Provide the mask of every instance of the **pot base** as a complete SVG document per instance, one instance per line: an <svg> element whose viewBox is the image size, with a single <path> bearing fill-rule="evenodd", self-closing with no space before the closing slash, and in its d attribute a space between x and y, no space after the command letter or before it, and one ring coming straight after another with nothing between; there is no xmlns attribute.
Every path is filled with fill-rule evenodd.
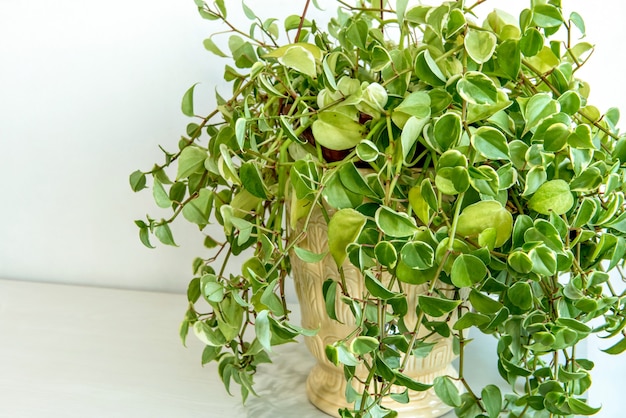
<svg viewBox="0 0 626 418"><path fill-rule="evenodd" d="M346 382L343 373L338 368L330 368L317 364L311 371L306 382L307 397L312 404L324 413L334 417L339 417L338 410L349 406L345 399ZM391 408L398 412L398 418L434 418L443 416L452 409L438 398L433 389L422 392L409 391L409 404L403 404L396 402L389 398L384 401L383 405ZM424 383L431 383L438 376L447 375L454 376L458 374L456 370L451 364L444 368L428 375L420 376L417 380Z"/></svg>

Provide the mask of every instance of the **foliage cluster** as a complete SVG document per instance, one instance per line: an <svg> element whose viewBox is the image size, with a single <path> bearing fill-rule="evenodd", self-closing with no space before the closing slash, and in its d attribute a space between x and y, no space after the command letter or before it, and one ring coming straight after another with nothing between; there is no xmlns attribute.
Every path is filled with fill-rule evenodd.
<svg viewBox="0 0 626 418"><path fill-rule="evenodd" d="M259 363L268 362L272 347L314 332L290 323L284 290L294 256L311 263L332 256L342 274L328 279L323 290L332 317L335 294L351 307L358 325L353 334L327 347L327 357L344 368L347 381L352 382L356 364L364 364L370 373L363 381L367 391L358 394L350 384L346 396L354 407L341 411L343 417L392 417L394 413L379 405L394 384L413 390L433 389L461 417L496 417L505 410L513 417L591 415L599 410L584 401L594 363L580 356L575 347L591 335L622 337L606 351L615 355L625 350L626 301L619 285L626 246L626 140L618 131L619 112L614 108L603 113L588 102L589 86L576 75L594 50L585 38L585 23L577 12L565 17L559 0L532 0L517 18L496 10L478 24L474 9L485 0L467 6L462 0L431 6L376 0L364 0L352 5L337 0L338 11L324 29L306 16L310 0L303 1L304 12L281 21L263 18L243 4L250 26L246 31L233 26L224 0L196 1L201 16L222 28L228 36L228 53L211 37L204 42L206 49L220 57L231 57L223 76L232 88L230 99L217 95L217 108L207 116L197 116L193 104L195 85L183 96L182 113L193 118L175 152L165 151L165 163L131 174L132 190L145 189L148 176L157 206L172 209L171 218L136 220L142 242L150 247L152 234L163 244L175 245L169 224L180 217L198 226L212 254L195 259L188 293L189 307L180 331L183 341L190 330L206 345L201 362L216 361L226 387L239 383L244 399L253 391L253 376ZM402 373L407 357L427 355L430 345L417 331L453 337L460 359L459 375L438 378L432 386L414 381ZM497 352L492 354L502 377L517 390L503 395L496 384L473 389L465 379L464 351L469 328L498 338ZM329 253L315 254L299 246L314 208L325 212L329 227ZM406 284L429 284L429 291L418 298L418 323L411 329L402 321L408 310ZM346 260L362 272L368 294L349 294L341 268ZM239 255L244 256L239 274L226 274L226 266ZM221 225L224 235L209 236L211 222ZM406 400L406 392L391 395L400 402ZM440 283L453 290L451 294L438 291ZM456 390L455 379L465 386L464 394ZM446 321L454 312L460 319L453 323Z"/></svg>

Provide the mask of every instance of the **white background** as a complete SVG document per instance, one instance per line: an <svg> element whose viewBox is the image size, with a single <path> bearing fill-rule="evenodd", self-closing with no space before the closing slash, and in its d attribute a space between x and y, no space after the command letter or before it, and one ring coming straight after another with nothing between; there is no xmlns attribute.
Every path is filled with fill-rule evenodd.
<svg viewBox="0 0 626 418"><path fill-rule="evenodd" d="M139 168L146 170L161 158L157 143L173 150L188 121L180 112L180 98L193 83L202 82L197 90L208 97L202 101L207 110L215 83L222 79L222 64L203 48L202 42L217 26L200 18L192 0L110 0L103 2L76 0L0 0L0 278L58 282L171 291L184 291L191 274L191 260L201 252L200 238L193 228L180 224L173 231L181 247L147 250L139 241L133 221L146 215L165 216L156 209L149 191L133 195L128 184L128 174ZM592 84L592 102L602 110L615 106L626 110L626 88L623 80L626 4L620 0L587 1L563 0L566 11L581 12L587 24L588 41L597 44L596 54L580 75ZM264 18L300 12L302 2L279 0L247 1ZM477 9L483 13L495 6L516 13L530 3L524 0L491 0ZM232 15L239 14L239 1L227 0ZM321 5L334 9L331 0L319 0ZM247 22L242 15L236 21Z"/></svg>

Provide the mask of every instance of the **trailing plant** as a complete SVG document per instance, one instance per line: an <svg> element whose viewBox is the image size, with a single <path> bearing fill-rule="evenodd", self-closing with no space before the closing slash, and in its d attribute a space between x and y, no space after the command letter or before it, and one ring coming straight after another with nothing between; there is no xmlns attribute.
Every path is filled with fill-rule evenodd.
<svg viewBox="0 0 626 418"><path fill-rule="evenodd" d="M244 401L253 392L253 377L259 364L269 362L272 347L315 332L292 324L284 293L294 256L311 263L332 256L342 274L324 283L328 312L332 317L336 295L353 310L357 326L352 334L327 346L327 357L344 368L347 381L361 379L366 391L358 394L351 384L346 394L353 407L340 411L343 417L394 417L380 402L387 396L403 402L407 392L390 394L392 385L420 391L430 388L461 417L498 417L502 410L515 417L592 415L600 409L585 402L593 365L576 348L590 336L620 337L604 351L614 355L626 350L623 260L626 250L626 141L618 129L619 112L613 108L603 113L588 102L589 85L576 76L594 50L585 40L585 21L576 13L565 16L559 0L534 0L516 18L495 10L481 23L473 12L484 0L469 5L461 0L431 6L382 1L337 2L338 10L324 29L308 17L310 0L301 1L302 13L280 20L262 17L242 3L250 27L241 30L233 24L224 0L196 1L200 15L218 29L203 45L217 57L230 57L223 76L233 91L216 94L217 108L207 115L198 115L194 107L195 84L184 94L181 111L192 119L174 152L164 150L165 162L130 176L133 191L145 189L148 177L157 206L173 210L170 218L137 220L141 241L150 248L153 234L162 244L175 245L170 223L181 218L198 226L208 251L193 261L194 276L188 287L189 306L180 331L183 342L190 330L206 345L201 363L215 361L226 388L239 383ZM417 335L424 328L431 335L452 336L460 359L459 375L438 377L432 385L412 380L402 373L407 358L428 353L428 340ZM497 352L490 353L503 379L513 387L503 395L496 381L484 388L472 388L466 379L465 353L468 329L497 337ZM328 222L329 253L316 254L299 246L314 209L323 211ZM425 284L430 290L418 298L416 327L406 327L407 284ZM343 280L343 263L347 260L363 274L368 293L352 295ZM357 363L367 367L367 377L354 376ZM226 34L228 52L217 37ZM454 291L439 292L438 282ZM242 266L228 273L227 266Z"/></svg>

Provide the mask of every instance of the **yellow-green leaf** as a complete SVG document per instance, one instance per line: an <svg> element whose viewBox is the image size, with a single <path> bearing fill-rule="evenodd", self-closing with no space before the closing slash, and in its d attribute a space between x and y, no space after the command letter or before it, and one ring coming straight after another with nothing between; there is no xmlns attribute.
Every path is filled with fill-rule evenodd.
<svg viewBox="0 0 626 418"><path fill-rule="evenodd" d="M350 208L338 210L331 218L328 225L328 244L330 253L338 266L341 266L347 255L347 246L351 243L355 242L361 231L366 221L365 215Z"/></svg>
<svg viewBox="0 0 626 418"><path fill-rule="evenodd" d="M548 215L552 212L560 216L570 210L574 203L574 199L570 190L569 184L566 181L559 179L544 182L532 196L527 205L533 210L541 214Z"/></svg>
<svg viewBox="0 0 626 418"><path fill-rule="evenodd" d="M481 201L465 207L459 217L456 231L459 235L472 238L476 238L484 231L489 228L493 228L497 231L495 243L496 248L501 246L508 240L512 233L513 227L513 219L511 213L506 210L498 201Z"/></svg>
<svg viewBox="0 0 626 418"><path fill-rule="evenodd" d="M318 118L312 125L312 131L316 142L325 147L332 150L343 150L353 148L360 142L364 135L365 131L365 127L344 114L339 112L326 111L319 114Z"/></svg>

